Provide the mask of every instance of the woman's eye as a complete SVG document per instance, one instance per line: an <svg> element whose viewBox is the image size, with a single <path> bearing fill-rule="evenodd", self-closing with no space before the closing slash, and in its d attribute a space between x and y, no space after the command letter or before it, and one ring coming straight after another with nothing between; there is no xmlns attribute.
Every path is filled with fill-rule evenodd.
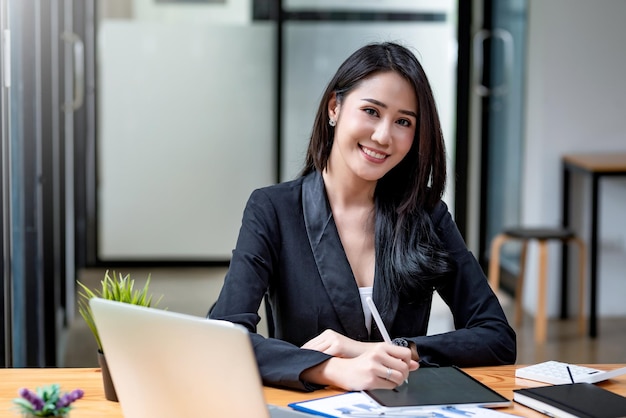
<svg viewBox="0 0 626 418"><path fill-rule="evenodd" d="M375 109L371 108L365 108L364 111L368 114L374 116L378 115L378 113Z"/></svg>
<svg viewBox="0 0 626 418"><path fill-rule="evenodd" d="M397 123L401 125L406 127L410 127L411 125L411 121L406 119L399 119Z"/></svg>

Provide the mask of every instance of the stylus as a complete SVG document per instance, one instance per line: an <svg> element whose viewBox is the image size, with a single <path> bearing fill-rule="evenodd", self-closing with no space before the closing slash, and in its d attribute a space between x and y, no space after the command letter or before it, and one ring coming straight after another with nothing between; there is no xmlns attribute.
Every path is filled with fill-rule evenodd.
<svg viewBox="0 0 626 418"><path fill-rule="evenodd" d="M371 297L366 297L366 301L371 311L373 317L382 336L384 341L389 344L393 344L388 332L386 329L378 310ZM408 383L408 376L404 383Z"/></svg>

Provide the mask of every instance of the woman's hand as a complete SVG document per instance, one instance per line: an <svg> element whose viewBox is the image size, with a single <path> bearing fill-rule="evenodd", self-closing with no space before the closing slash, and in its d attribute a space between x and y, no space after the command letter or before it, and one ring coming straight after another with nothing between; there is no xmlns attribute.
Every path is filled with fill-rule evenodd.
<svg viewBox="0 0 626 418"><path fill-rule="evenodd" d="M367 351L368 347L376 343L367 343L354 340L339 333L333 330L327 329L319 335L305 343L301 348L319 351L336 357L349 358L357 357Z"/></svg>
<svg viewBox="0 0 626 418"><path fill-rule="evenodd" d="M301 375L302 379L317 384L334 386L351 391L383 388L392 389L403 383L410 371L416 370L419 366L417 362L411 359L411 349L404 347L400 347L385 343L363 343L367 349L362 354L350 358L334 357L314 367L305 370Z"/></svg>

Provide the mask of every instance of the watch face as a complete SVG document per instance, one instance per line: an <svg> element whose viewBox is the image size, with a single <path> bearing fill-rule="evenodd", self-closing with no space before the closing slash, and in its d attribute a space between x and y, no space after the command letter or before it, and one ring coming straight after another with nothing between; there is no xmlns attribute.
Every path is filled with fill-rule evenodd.
<svg viewBox="0 0 626 418"><path fill-rule="evenodd" d="M396 338L391 342L395 345L405 347L409 347L409 343L406 339L402 338Z"/></svg>

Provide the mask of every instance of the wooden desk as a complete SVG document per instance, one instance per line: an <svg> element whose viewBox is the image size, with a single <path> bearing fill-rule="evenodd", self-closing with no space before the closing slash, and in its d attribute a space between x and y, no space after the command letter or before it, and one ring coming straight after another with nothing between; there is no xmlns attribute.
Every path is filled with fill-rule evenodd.
<svg viewBox="0 0 626 418"><path fill-rule="evenodd" d="M615 176L626 176L626 153L606 153L582 154L563 155L562 160L562 225L566 228L570 227L571 173L578 172L591 177L590 227L589 254L590 276L589 319L589 336L595 338L597 334L597 300L598 272L599 212L600 193L599 182L602 177ZM569 266L568 247L563 245L561 288L561 318L565 319L568 315L567 299L568 291L568 270Z"/></svg>
<svg viewBox="0 0 626 418"><path fill-rule="evenodd" d="M100 370L92 368L59 368L57 369L0 369L0 417L18 417L13 409L12 399L17 397L18 388L25 387L32 389L38 386L54 383L59 383L63 391L69 391L79 387L85 391L84 397L76 403L71 413L71 418L123 418L119 403L107 401L104 396ZM463 370L509 399L513 398L513 389L525 387L536 387L544 384L514 377L514 371L517 366L500 366L496 367L468 368ZM286 406L288 403L342 393L341 391L329 389L308 393L265 387L264 391L267 402L272 404ZM615 379L598 384L598 385L626 397L626 376L621 376ZM511 408L497 410L525 417L544 417L543 415L518 404L514 404ZM593 367L608 370L625 366L616 364L614 365L593 365Z"/></svg>

